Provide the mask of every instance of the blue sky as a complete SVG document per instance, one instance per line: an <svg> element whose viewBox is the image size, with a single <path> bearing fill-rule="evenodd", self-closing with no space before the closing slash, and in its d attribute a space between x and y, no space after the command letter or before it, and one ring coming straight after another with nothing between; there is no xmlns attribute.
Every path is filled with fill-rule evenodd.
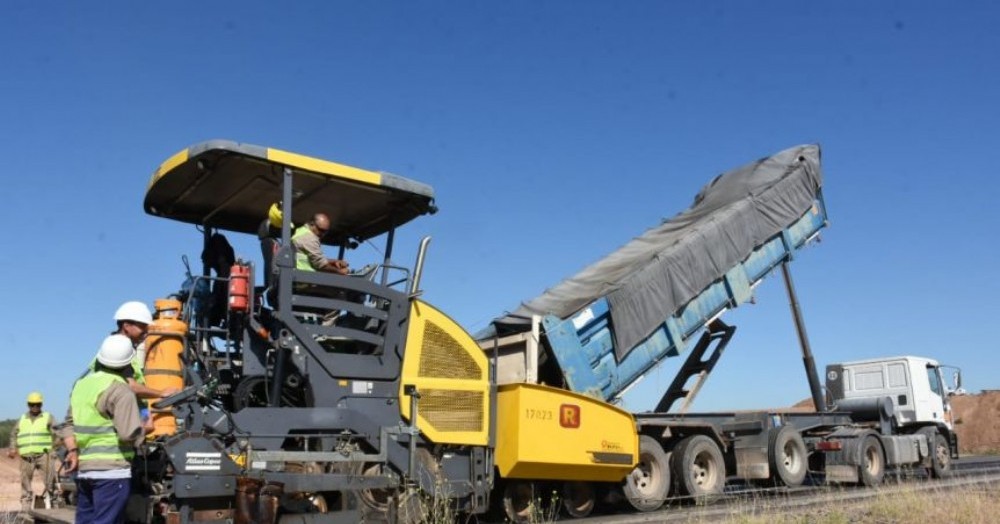
<svg viewBox="0 0 1000 524"><path fill-rule="evenodd" d="M928 355L963 368L968 390L999 387L1000 352L995 341L1000 183L995 158L1000 118L1000 7L990 2L507 2L300 2L280 7L272 2L83 3L14 1L6 4L0 27L0 127L4 193L0 221L7 226L0 262L5 282L0 308L0 336L8 363L0 370L0 419L19 415L28 391L41 390L51 411L64 414L72 381L113 326L112 312L124 300L152 301L176 290L183 277L182 254L197 261L201 239L193 227L148 217L141 208L145 185L158 163L190 144L217 137L270 146L412 178L434 186L441 212L413 224L398 237L397 259L411 262L420 236L433 235L423 284L427 298L473 331L690 205L696 191L718 173L798 143L822 144L830 224L821 244L802 253L792 267L817 363L900 354ZM720 411L789 405L809 395L782 282L772 277L759 288L756 303L725 315L740 330L694 408ZM631 392L626 406L640 411L654 406L677 364L669 362ZM259 252L254 238L230 235L239 255L256 261ZM364 246L349 257L356 266L378 256Z"/></svg>

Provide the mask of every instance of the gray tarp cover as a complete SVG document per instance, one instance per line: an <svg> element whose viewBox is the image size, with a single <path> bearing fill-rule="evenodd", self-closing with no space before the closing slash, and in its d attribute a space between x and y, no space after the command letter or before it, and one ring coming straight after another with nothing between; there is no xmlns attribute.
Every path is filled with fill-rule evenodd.
<svg viewBox="0 0 1000 524"><path fill-rule="evenodd" d="M771 237L793 223L811 207L821 187L820 149L818 145L800 145L720 175L699 192L690 208L635 238L616 251L546 291L539 297L523 303L517 310L493 321L501 335L530 328L530 316L550 314L565 319L600 297L607 297L614 329L616 352L619 360L679 309Z"/></svg>

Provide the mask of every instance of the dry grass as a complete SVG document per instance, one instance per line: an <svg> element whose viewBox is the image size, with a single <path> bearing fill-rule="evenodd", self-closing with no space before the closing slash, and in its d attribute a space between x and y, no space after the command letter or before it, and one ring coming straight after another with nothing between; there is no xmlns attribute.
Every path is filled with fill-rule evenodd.
<svg viewBox="0 0 1000 524"><path fill-rule="evenodd" d="M719 522L734 524L846 524L861 523L884 524L907 524L917 522L935 522L961 524L992 524L1000 521L1000 489L994 487L976 486L964 490L952 491L927 491L907 490L881 493L873 499L855 503L836 502L832 497L830 503L822 507L791 511L782 510L780 502L772 501L758 505L751 501L747 502L745 509L727 518L714 517L709 520L691 520L696 523Z"/></svg>
<svg viewBox="0 0 1000 524"><path fill-rule="evenodd" d="M1000 487L981 484L957 490L920 489L882 490L873 498L855 502L848 502L838 499L845 494L835 490L828 493L829 501L820 507L801 509L789 509L794 500L766 496L748 498L727 516L693 517L686 522L693 524L854 524L858 523L873 524L945 523L950 524L993 524L1000 521ZM558 513L561 503L557 493L553 492L549 501L537 497L529 507L526 522L530 524L544 524L558 521L573 522L571 518L560 518ZM432 524L450 524L462 521L447 501L437 498L428 502L425 522Z"/></svg>

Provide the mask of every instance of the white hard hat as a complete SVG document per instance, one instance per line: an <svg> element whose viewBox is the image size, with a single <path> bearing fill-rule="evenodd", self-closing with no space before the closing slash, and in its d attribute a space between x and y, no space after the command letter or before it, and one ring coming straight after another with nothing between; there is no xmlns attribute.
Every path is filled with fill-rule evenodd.
<svg viewBox="0 0 1000 524"><path fill-rule="evenodd" d="M117 369L128 366L131 362L135 354L135 350L130 339L123 335L115 334L107 337L102 343L97 355L97 361L108 368Z"/></svg>
<svg viewBox="0 0 1000 524"><path fill-rule="evenodd" d="M149 309L144 303L136 301L130 301L122 304L117 310L114 315L115 322L128 321L142 323L147 325L152 323L152 315Z"/></svg>

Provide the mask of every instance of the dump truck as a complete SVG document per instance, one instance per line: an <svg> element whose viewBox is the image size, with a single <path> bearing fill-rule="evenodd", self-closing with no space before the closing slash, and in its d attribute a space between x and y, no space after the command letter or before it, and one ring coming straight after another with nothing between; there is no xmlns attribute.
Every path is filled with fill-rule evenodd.
<svg viewBox="0 0 1000 524"><path fill-rule="evenodd" d="M544 383L615 403L650 370L685 355L654 409L636 415L640 441L640 463L624 484L626 498L637 511L653 511L671 497L702 497L722 494L727 479L790 486L802 485L810 471L825 481L878 485L889 468L924 468L936 476L944 475L958 452L942 367L936 360L909 356L828 365L825 396L820 383L789 266L797 252L817 239L828 223L823 195L819 145L796 146L718 176L702 189L689 209L640 235L616 251L500 317L476 336L483 350L496 356L498 384ZM726 311L752 300L754 289L770 275L781 272L785 284L816 412L804 413L791 410L744 411L736 413L689 413L691 405L719 361L737 329L721 320ZM956 369L954 390L960 387L960 375Z"/></svg>
<svg viewBox="0 0 1000 524"><path fill-rule="evenodd" d="M515 521L530 521L540 500L556 492L559 506L571 516L587 516L599 502L621 502L649 512L672 496L710 496L720 492L727 475L797 485L812 470L834 482L877 483L887 466L912 465L943 475L956 451L939 364L910 357L834 365L827 373L830 410L816 380L810 381L818 412L673 413L674 401L690 404L735 331L719 317L747 300L765 276L781 269L793 298L788 262L826 226L817 145L798 146L715 178L698 196L690 209L643 234L617 252L496 321L475 337L423 297L421 284L430 238L414 246L412 266L398 261L395 232L411 221L437 211L433 188L413 180L268 147L213 139L184 149L162 162L149 181L143 207L150 216L191 224L201 238L203 266L157 304L147 344L146 376L153 387L181 389L150 404L153 427L133 476L137 485L127 509L130 522L205 523L415 522L489 513ZM331 225L320 240L344 258L361 244L380 244L381 259L346 274L311 270L297 261L291 238L317 213L327 213ZM649 369L686 354L685 362L656 411L632 414L615 403ZM261 256L236 255L225 235L257 235ZM803 358L816 379L811 354Z"/></svg>

